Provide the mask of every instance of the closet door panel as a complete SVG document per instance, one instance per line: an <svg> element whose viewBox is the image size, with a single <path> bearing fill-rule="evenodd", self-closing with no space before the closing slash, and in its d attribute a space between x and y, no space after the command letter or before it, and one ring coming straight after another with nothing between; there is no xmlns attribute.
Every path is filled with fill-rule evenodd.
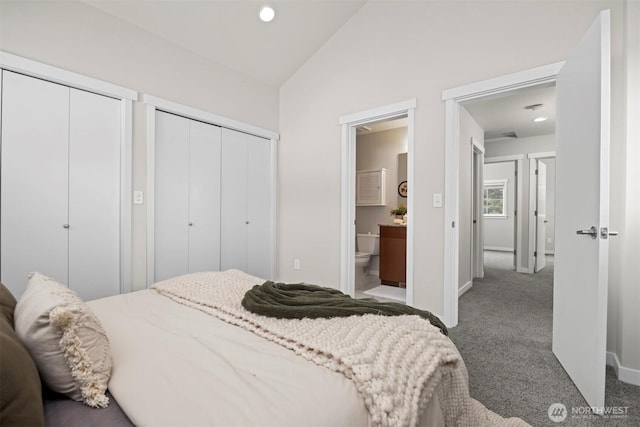
<svg viewBox="0 0 640 427"><path fill-rule="evenodd" d="M190 120L189 159L190 157L189 181L189 272L210 271L218 271L220 267L220 199L221 159L221 131L220 127Z"/></svg>
<svg viewBox="0 0 640 427"><path fill-rule="evenodd" d="M69 182L69 286L85 300L90 300L118 294L120 289L120 101L115 99L75 89L70 89Z"/></svg>
<svg viewBox="0 0 640 427"><path fill-rule="evenodd" d="M270 278L270 222L271 218L270 205L271 190L270 141L256 136L248 136L248 156L247 211L249 223L248 227L247 272L262 278Z"/></svg>
<svg viewBox="0 0 640 427"><path fill-rule="evenodd" d="M162 112L157 112L156 119L155 166L155 269L154 280L158 281L187 273L189 268L188 251L189 247L188 243L189 165L189 119Z"/></svg>
<svg viewBox="0 0 640 427"><path fill-rule="evenodd" d="M2 111L1 221L0 229L1 279L17 298L24 292L29 272L38 271L53 278L62 283L67 283L68 246L67 218L68 170L68 120L69 88L59 85L3 70Z"/></svg>
<svg viewBox="0 0 640 427"><path fill-rule="evenodd" d="M247 270L248 219L247 214L247 134L227 129L222 129L222 164L221 187L221 270L235 268L245 271Z"/></svg>

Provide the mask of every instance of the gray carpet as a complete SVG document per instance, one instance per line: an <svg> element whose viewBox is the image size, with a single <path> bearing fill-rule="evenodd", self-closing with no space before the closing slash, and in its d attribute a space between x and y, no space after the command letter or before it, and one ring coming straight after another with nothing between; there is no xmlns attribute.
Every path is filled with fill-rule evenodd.
<svg viewBox="0 0 640 427"><path fill-rule="evenodd" d="M640 426L640 388L617 380L612 368L607 366L606 392L605 405L609 407L622 407L626 414L618 418L589 415L572 415L572 408L581 411L587 404L551 351L553 257L547 257L547 267L534 275L517 273L511 269L511 261L508 254L487 253L485 259L485 279L475 279L472 288L461 297L459 307L459 325L450 329L450 336L462 355L469 372L470 394L488 408L505 417L519 417L534 426ZM549 406L555 403L563 403L568 411L568 416L563 422L553 423L548 415Z"/></svg>

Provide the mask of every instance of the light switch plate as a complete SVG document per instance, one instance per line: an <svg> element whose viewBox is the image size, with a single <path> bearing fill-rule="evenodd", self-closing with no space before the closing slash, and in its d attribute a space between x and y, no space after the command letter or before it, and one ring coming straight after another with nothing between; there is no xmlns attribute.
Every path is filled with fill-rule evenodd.
<svg viewBox="0 0 640 427"><path fill-rule="evenodd" d="M434 193L433 196L432 201L433 199L433 207L442 207L442 194L440 193Z"/></svg>

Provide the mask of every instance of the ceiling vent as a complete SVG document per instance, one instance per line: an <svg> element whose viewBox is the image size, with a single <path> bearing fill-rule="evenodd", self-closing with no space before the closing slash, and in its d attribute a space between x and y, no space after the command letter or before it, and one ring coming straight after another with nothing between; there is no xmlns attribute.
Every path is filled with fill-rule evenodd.
<svg viewBox="0 0 640 427"><path fill-rule="evenodd" d="M487 132L485 135L485 142L494 142L508 140L517 139L518 137L515 131L509 131L507 132Z"/></svg>

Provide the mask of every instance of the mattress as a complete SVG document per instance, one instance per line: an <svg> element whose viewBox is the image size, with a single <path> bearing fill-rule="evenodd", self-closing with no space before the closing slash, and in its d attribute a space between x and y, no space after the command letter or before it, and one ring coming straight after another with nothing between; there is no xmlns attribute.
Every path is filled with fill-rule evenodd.
<svg viewBox="0 0 640 427"><path fill-rule="evenodd" d="M368 411L354 384L343 375L320 366L275 343L195 309L177 303L153 290L146 290L92 301L87 303L100 320L109 338L113 357L113 368L109 390L132 423L139 426L279 426L370 426L371 422ZM420 426L444 426L442 407L435 392L423 410L419 422Z"/></svg>

